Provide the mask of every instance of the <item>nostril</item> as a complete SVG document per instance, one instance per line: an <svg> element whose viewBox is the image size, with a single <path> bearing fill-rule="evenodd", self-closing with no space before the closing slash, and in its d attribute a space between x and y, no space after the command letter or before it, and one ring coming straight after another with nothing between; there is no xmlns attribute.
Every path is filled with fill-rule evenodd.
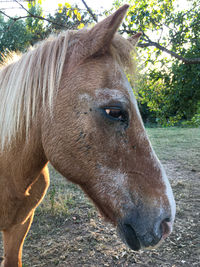
<svg viewBox="0 0 200 267"><path fill-rule="evenodd" d="M126 222L119 225L120 226L119 230L121 230L122 235L123 233L124 238L122 237L123 241L124 239L125 237L125 242L127 243L130 248L136 251L140 249L141 247L140 241L139 240L134 229L130 223L126 223Z"/></svg>
<svg viewBox="0 0 200 267"><path fill-rule="evenodd" d="M169 222L171 222L171 219L170 218L166 218L162 221Z"/></svg>
<svg viewBox="0 0 200 267"><path fill-rule="evenodd" d="M165 219L161 222L161 224L162 238L165 239L168 237L172 230L172 224L170 218L167 218Z"/></svg>

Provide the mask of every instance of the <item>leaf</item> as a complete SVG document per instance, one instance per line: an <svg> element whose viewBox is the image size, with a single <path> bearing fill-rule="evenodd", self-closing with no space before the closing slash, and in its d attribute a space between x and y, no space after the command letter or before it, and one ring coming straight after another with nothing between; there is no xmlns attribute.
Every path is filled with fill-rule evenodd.
<svg viewBox="0 0 200 267"><path fill-rule="evenodd" d="M58 3L58 13L62 13L63 9L63 7L61 3Z"/></svg>
<svg viewBox="0 0 200 267"><path fill-rule="evenodd" d="M85 25L82 23L80 23L77 28L80 29L82 29Z"/></svg>
<svg viewBox="0 0 200 267"><path fill-rule="evenodd" d="M68 9L72 8L70 7L72 6L68 3L65 3L65 7Z"/></svg>
<svg viewBox="0 0 200 267"><path fill-rule="evenodd" d="M72 18L72 10L68 10L66 13L66 14L68 17Z"/></svg>
<svg viewBox="0 0 200 267"><path fill-rule="evenodd" d="M81 15L78 11L76 15L78 20L81 21Z"/></svg>

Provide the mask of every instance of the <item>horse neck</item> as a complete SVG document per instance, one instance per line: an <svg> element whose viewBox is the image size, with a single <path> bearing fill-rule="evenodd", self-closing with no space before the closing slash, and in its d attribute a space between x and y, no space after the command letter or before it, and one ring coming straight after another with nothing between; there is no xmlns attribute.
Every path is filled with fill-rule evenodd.
<svg viewBox="0 0 200 267"><path fill-rule="evenodd" d="M47 160L43 149L41 137L41 132L38 126L34 125L30 129L29 139L23 138L16 138L12 143L9 148L4 150L2 154L0 152L0 177L1 173L8 179L12 180L17 190L23 194L26 190L29 185L33 183L47 162Z"/></svg>

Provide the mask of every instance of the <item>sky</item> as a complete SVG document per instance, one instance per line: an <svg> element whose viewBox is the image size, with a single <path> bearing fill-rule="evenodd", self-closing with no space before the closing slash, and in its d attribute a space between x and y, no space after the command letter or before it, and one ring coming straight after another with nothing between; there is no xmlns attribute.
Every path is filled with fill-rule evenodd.
<svg viewBox="0 0 200 267"><path fill-rule="evenodd" d="M76 4L81 8L85 8L81 0L42 0L42 5L45 12L45 14L52 13L58 8L59 3L63 4L66 2L70 4L78 3ZM1 10L5 12L9 15L11 16L18 15L22 16L23 15L22 11L17 3L8 3L9 0L0 0L0 10ZM90 7L94 10L104 10L109 9L113 6L112 5L113 0L85 0L89 7ZM187 0L176 0L177 4L178 2L180 6L182 8L187 8L186 1Z"/></svg>

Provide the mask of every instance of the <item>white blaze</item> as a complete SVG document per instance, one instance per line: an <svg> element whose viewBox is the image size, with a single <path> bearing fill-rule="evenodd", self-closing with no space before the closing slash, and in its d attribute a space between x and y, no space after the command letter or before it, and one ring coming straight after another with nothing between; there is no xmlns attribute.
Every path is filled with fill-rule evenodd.
<svg viewBox="0 0 200 267"><path fill-rule="evenodd" d="M174 220L176 211L176 207L174 198L171 186L168 179L166 175L166 173L162 165L156 155L152 147L151 147L152 153L152 157L155 163L156 167L160 169L162 174L162 178L163 184L164 184L166 189L165 193L168 199L170 205L171 211L171 218L173 222ZM140 119L141 121L142 126L143 124L142 119L140 114L136 99L133 93L133 91L129 82L128 81L128 80L123 72L121 72L122 74L124 86L127 90L129 94L130 98L131 101L137 113L139 121ZM145 134L147 139L148 139L147 135ZM151 144L149 140L150 147L151 145Z"/></svg>

